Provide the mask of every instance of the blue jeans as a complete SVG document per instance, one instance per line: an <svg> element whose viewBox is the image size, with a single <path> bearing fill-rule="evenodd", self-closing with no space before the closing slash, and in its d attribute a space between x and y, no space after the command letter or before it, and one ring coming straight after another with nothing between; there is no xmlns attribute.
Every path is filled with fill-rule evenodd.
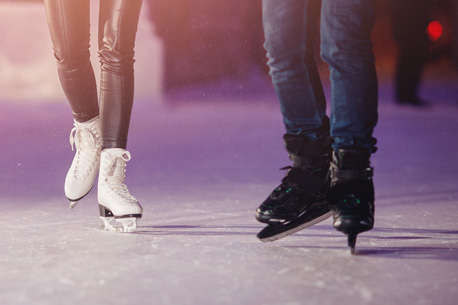
<svg viewBox="0 0 458 305"><path fill-rule="evenodd" d="M370 35L373 27L375 0L263 0L263 16L265 43L272 80L281 108L284 123L288 134L304 135L313 141L330 133L333 140L333 149L355 147L367 149L371 153L375 152L376 139L371 136L377 121L378 86ZM321 57L329 65L331 84L331 112L330 121L326 114L326 103L320 78L315 61L316 43L321 32Z"/></svg>

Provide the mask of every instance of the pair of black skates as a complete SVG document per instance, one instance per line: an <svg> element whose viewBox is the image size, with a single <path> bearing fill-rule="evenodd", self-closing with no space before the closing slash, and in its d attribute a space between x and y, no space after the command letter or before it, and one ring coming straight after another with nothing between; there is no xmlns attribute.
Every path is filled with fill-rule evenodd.
<svg viewBox="0 0 458 305"><path fill-rule="evenodd" d="M373 172L369 160L370 154L365 150L356 148L340 149L333 152L331 148L329 136L317 141L312 141L300 136L285 135L284 139L289 156L293 163L293 167L285 167L288 171L281 183L260 206L256 211L256 220L268 224L257 236L263 241L274 241L313 225L333 216L333 226L348 236L348 244L352 254L354 254L357 234L372 229L374 222L374 189L372 179Z"/></svg>

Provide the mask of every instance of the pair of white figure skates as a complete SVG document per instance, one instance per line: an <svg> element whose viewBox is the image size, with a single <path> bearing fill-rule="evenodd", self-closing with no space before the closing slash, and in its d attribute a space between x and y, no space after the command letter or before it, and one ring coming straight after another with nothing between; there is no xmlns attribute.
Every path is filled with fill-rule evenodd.
<svg viewBox="0 0 458 305"><path fill-rule="evenodd" d="M65 180L65 194L70 202L70 208L74 208L78 202L89 193L93 186L97 173L99 173L98 182L98 198L100 217L104 223L101 227L102 230L121 232L132 232L136 230L137 224L137 219L141 218L143 210L137 199L130 194L125 182L126 162L131 159L130 153L124 149L118 148L101 149L102 146L100 124L100 119L97 117L87 122L81 123L75 121L74 126L70 135L70 141L72 148L76 146L76 153ZM123 226L121 227L112 225L111 220L117 220Z"/></svg>

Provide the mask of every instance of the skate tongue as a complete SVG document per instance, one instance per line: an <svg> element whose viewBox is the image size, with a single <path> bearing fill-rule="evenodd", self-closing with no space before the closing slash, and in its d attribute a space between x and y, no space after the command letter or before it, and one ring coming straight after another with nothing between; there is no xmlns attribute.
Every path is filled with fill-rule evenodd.
<svg viewBox="0 0 458 305"><path fill-rule="evenodd" d="M120 148L108 148L110 149L105 149L102 151L110 156L110 158L117 159L115 158L120 158L127 162L128 161L130 161L131 157L131 156L130 152L124 149Z"/></svg>
<svg viewBox="0 0 458 305"><path fill-rule="evenodd" d="M292 183L293 184L298 184L305 179L303 177L304 175L303 170L302 170L298 168L292 168L288 171L287 175L288 181Z"/></svg>

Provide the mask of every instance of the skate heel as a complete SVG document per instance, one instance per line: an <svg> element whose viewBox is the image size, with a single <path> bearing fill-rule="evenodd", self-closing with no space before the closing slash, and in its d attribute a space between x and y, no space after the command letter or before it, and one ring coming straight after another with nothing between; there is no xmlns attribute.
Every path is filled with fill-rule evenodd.
<svg viewBox="0 0 458 305"><path fill-rule="evenodd" d="M104 206L99 204L99 213L100 217L108 217L113 218L114 216L111 210L110 210Z"/></svg>

